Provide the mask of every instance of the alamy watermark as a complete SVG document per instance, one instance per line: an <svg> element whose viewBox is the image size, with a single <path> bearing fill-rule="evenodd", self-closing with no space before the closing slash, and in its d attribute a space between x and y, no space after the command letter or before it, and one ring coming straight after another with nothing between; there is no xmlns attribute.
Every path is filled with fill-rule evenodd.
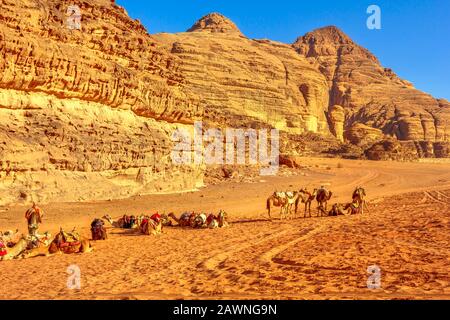
<svg viewBox="0 0 450 320"><path fill-rule="evenodd" d="M81 9L76 5L70 5L68 8L66 13L67 19L66 18L67 27L72 30L81 30L81 17L82 19Z"/></svg>
<svg viewBox="0 0 450 320"><path fill-rule="evenodd" d="M71 265L67 268L67 272L69 275L67 279L67 288L70 290L80 290L81 288L81 271L78 265Z"/></svg>
<svg viewBox="0 0 450 320"><path fill-rule="evenodd" d="M381 8L377 5L370 5L367 9L367 14L371 14L370 15L367 20L367 28L370 30L381 30L382 27L381 22Z"/></svg>
<svg viewBox="0 0 450 320"><path fill-rule="evenodd" d="M381 269L378 265L373 265L368 267L367 271L370 275L367 280L367 288L372 290L381 289Z"/></svg>
<svg viewBox="0 0 450 320"><path fill-rule="evenodd" d="M203 132L203 122L195 122L193 132L186 129L178 129L173 132L172 137L172 141L176 143L171 153L171 158L173 163L179 165L200 165L204 164L209 165L221 165L225 164L234 165L261 165L260 174L264 176L275 175L278 173L279 165L279 131L275 129L270 130L270 137L268 129L239 129L227 128L224 130L215 128L207 130Z"/></svg>

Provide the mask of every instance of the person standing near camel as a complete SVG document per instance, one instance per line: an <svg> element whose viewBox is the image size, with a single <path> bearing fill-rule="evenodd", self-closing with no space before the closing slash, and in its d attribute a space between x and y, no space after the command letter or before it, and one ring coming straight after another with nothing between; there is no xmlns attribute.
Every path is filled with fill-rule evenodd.
<svg viewBox="0 0 450 320"><path fill-rule="evenodd" d="M39 227L39 224L42 223L42 218L44 214L44 213L33 201L33 204L31 208L27 210L25 214L25 218L27 219L28 227L28 231L31 236L35 236L37 235L37 231Z"/></svg>

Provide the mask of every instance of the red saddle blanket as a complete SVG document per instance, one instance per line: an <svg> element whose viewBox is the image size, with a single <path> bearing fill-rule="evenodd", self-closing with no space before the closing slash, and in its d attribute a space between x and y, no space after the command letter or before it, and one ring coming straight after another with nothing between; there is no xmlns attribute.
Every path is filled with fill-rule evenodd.
<svg viewBox="0 0 450 320"><path fill-rule="evenodd" d="M7 254L7 250L6 250L7 248L5 244L1 241L0 242L0 257L5 256Z"/></svg>

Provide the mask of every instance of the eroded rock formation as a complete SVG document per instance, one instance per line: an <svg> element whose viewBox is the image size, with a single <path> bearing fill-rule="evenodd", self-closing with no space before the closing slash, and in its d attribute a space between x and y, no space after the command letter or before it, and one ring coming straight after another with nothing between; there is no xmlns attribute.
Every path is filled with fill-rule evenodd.
<svg viewBox="0 0 450 320"><path fill-rule="evenodd" d="M370 128L375 128L381 130L383 134L394 137L402 141L423 141L445 143L450 141L450 109L447 101L437 99L414 88L410 82L401 79L390 69L382 67L377 58L366 49L356 44L346 35L336 27L324 27L297 39L293 46L298 53L315 63L320 71L326 76L330 90L330 110L336 105L342 106L345 111L345 119L344 130L349 132L352 138L355 124L362 124Z"/></svg>
<svg viewBox="0 0 450 320"><path fill-rule="evenodd" d="M129 18L123 9L106 0L86 1L63 1L1 0L0 63L0 204L24 200L28 201L98 199L123 197L135 194L193 189L202 183L202 171L195 167L175 167L168 159L172 145L170 135L175 127L189 127L196 119L201 119L203 111L198 97L186 88L175 57L162 50L140 23ZM67 8L74 3L80 6L82 14L81 30L71 30L66 26Z"/></svg>
<svg viewBox="0 0 450 320"><path fill-rule="evenodd" d="M188 32L176 34L158 34L153 37L165 45L166 50L180 59L181 65L179 70L186 80L187 87L201 97L204 107L204 120L216 126L246 127L274 127L287 132L300 133L309 131L330 134L325 113L328 107L328 87L326 79L313 65L294 51L290 45L266 40L258 41L247 39L231 21L217 13L200 19Z"/></svg>

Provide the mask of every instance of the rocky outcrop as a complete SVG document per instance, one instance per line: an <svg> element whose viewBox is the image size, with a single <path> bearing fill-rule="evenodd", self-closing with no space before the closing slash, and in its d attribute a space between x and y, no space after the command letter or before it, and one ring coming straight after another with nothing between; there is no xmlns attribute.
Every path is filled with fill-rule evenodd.
<svg viewBox="0 0 450 320"><path fill-rule="evenodd" d="M129 18L124 10L110 1L102 0L88 1L62 1L2 0L1 4L0 57L0 204L21 201L44 200L73 201L83 199L103 199L123 197L139 193L167 192L193 189L202 184L202 170L196 167L180 168L173 165L168 157L172 146L170 135L175 127L190 127L195 120L202 118L203 111L198 97L187 88L175 57L162 50L141 24ZM79 5L82 15L81 30L70 30L66 24L66 11L71 4Z"/></svg>
<svg viewBox="0 0 450 320"><path fill-rule="evenodd" d="M344 130L345 116L345 112L344 108L338 105L335 105L330 108L329 113L330 121L330 125L332 133L337 137L339 141L344 142Z"/></svg>
<svg viewBox="0 0 450 320"><path fill-rule="evenodd" d="M355 145L368 146L376 142L383 140L384 136L381 130L376 128L370 127L361 123L355 123L345 131L345 139L349 142Z"/></svg>
<svg viewBox="0 0 450 320"><path fill-rule="evenodd" d="M158 34L153 37L164 44L167 51L179 58L181 65L179 70L186 80L186 86L202 98L204 106L204 121L216 126L222 127L226 126L247 128L272 127L291 133L316 132L329 135L329 130L325 114L328 104L328 85L325 77L304 58L297 54L290 45L266 40L257 41L245 38L231 21L222 16L214 14L203 18L192 27L189 32L176 34ZM215 29L221 32L210 32Z"/></svg>
<svg viewBox="0 0 450 320"><path fill-rule="evenodd" d="M241 32L235 24L230 20L222 15L218 13L212 13L205 16L196 22L187 32L198 32L221 33L234 34L236 35L243 36Z"/></svg>
<svg viewBox="0 0 450 320"><path fill-rule="evenodd" d="M401 79L390 69L382 67L377 58L366 49L356 44L346 35L336 27L326 27L314 31L299 38L293 45L297 52L308 59L317 66L326 77L330 90L330 111L336 105L342 106L345 111L345 131L352 132L352 128L356 123L381 130L383 134L391 136L402 141L418 141L441 142L449 141L450 125L450 109L446 100L437 100L431 96L417 90L407 81Z"/></svg>

